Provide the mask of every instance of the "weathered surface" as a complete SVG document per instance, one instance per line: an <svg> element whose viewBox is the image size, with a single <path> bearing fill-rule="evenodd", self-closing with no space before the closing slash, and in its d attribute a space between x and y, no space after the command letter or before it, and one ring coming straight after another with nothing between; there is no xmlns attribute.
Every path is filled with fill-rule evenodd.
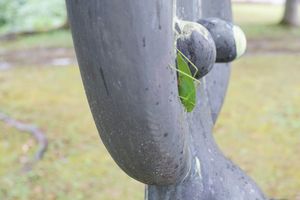
<svg viewBox="0 0 300 200"><path fill-rule="evenodd" d="M172 1L157 0L159 1L100 0L81 1L67 0L68 11L78 60L84 85L92 112L101 137L106 147L119 166L130 176L144 183L151 184L170 184L181 180L187 173L190 163L190 153L187 145L188 127L185 113L178 97L176 74L168 65L175 65L174 36L172 23L173 17L173 6Z"/></svg>
<svg viewBox="0 0 300 200"><path fill-rule="evenodd" d="M149 185L146 191L146 198L150 200L207 200L214 199L218 200L265 199L263 195L253 181L249 178L237 167L225 158L215 143L212 134L212 129L223 103L229 78L230 69L228 64L218 64L202 79L197 94L197 105L194 111L188 114L184 111L179 99L178 94L176 73L168 65L174 65L175 55L175 48L173 24L173 15L177 14L179 19L195 21L203 17L219 17L230 21L231 13L230 0L177 0L177 13L173 13L173 1L158 0L154 1L144 0L137 1L97 0L84 1L74 0L67 0L68 10L76 51L85 88L93 115L101 137L106 147L119 166L130 176Z"/></svg>
<svg viewBox="0 0 300 200"><path fill-rule="evenodd" d="M177 39L177 49L185 55L194 65L193 66L189 63L191 73L198 79L201 78L211 71L213 67L216 60L216 50L214 41L212 37L206 28L197 23L191 23L184 21L186 22L182 22L183 26L178 29L181 29ZM196 71L195 66L197 69ZM176 27L177 23L175 26Z"/></svg>
<svg viewBox="0 0 300 200"><path fill-rule="evenodd" d="M218 63L226 63L230 62L234 60L238 57L238 46L236 43L235 32L233 31L236 27L231 23L224 20L222 20L218 18L208 18L204 19L201 19L197 21L199 23L205 27L207 28L207 29L210 33L215 43L216 50L217 54L216 61ZM243 54L244 52L240 53Z"/></svg>
<svg viewBox="0 0 300 200"><path fill-rule="evenodd" d="M225 96L230 73L229 64L217 64L209 74L203 78L202 83L198 90L198 102L194 112L188 116L189 127L189 144L192 154L193 159L191 168L188 176L181 182L177 184L168 186L148 186L148 200L171 200L175 199L186 200L209 200L213 199L220 200L247 200L266 199L254 182L241 170L230 161L225 158L217 146L212 135L212 129L221 107ZM184 9L186 13L180 13L184 20L190 20L195 21L203 17L218 17L229 20L231 19L231 12L230 1L221 0L207 1L202 2L202 13L199 9L197 15L187 8ZM182 5L186 5L191 1L185 0L178 2Z"/></svg>

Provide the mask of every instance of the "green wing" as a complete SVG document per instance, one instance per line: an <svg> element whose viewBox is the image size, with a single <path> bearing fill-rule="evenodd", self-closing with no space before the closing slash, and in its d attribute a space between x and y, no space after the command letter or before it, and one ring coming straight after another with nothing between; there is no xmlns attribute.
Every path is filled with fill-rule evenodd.
<svg viewBox="0 0 300 200"><path fill-rule="evenodd" d="M192 75L189 67L187 63L182 56L178 51L177 56L177 60L178 74L179 84L178 82L179 96L180 98L182 103L188 112L191 112L194 108L196 104L196 87L194 83L195 77L194 79Z"/></svg>

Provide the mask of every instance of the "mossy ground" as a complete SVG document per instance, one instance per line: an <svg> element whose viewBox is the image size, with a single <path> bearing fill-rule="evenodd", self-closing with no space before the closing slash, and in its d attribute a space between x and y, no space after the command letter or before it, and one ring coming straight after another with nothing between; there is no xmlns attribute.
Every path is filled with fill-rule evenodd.
<svg viewBox="0 0 300 200"><path fill-rule="evenodd" d="M0 73L0 110L19 120L36 124L44 130L49 140L49 147L43 160L38 163L30 173L24 174L20 172L24 160L31 158L36 147L35 143L29 134L22 133L0 122L0 199L8 200L19 199L72 199L131 200L143 198L143 185L127 177L116 165L108 154L100 140L90 113L77 66L55 67L35 66L16 66ZM233 64L231 80L223 109L215 129L215 134L217 141L228 157L238 164L251 175L270 197L293 199L300 198L300 87L300 66L298 48L295 44L300 30L274 26L279 20L283 9L279 6L251 5L234 5L235 20L245 29L248 36L253 42L260 40L264 41L269 52L254 53L261 48L252 50L249 54ZM69 32L58 32L21 38L15 41L1 43L0 48L4 51L29 50L38 47L71 47L71 38ZM289 51L281 51L274 54L274 44L278 50L289 50L293 48L293 54Z"/></svg>

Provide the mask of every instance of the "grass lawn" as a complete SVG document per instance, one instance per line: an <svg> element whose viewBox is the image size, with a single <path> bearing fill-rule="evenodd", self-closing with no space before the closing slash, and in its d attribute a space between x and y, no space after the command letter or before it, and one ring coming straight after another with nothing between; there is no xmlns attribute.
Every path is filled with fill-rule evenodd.
<svg viewBox="0 0 300 200"><path fill-rule="evenodd" d="M284 26L278 26L279 23L283 15L284 9L283 7L278 5L252 4L234 4L233 9L233 15L235 23L239 24L246 33L248 39L271 38L271 39L294 38L300 37L300 28L288 28Z"/></svg>
<svg viewBox="0 0 300 200"><path fill-rule="evenodd" d="M215 129L216 138L221 147L228 156L236 162L254 178L267 194L271 197L293 199L300 195L300 161L299 157L300 153L300 78L299 80L300 68L299 55L290 56L288 55L280 55L275 57L271 55L266 56L263 55L259 56L251 56L245 57L233 64L233 70L231 82L229 86L228 95L219 120Z"/></svg>
<svg viewBox="0 0 300 200"><path fill-rule="evenodd" d="M54 47L61 47L72 48L73 44L70 32L66 30L58 30L60 31L55 31L43 33L36 35L31 35L20 37L15 40L9 41L11 40L5 41L0 41L1 47L0 45L0 50L11 50L11 51L24 49L29 48L34 48L45 47L49 48Z"/></svg>
<svg viewBox="0 0 300 200"><path fill-rule="evenodd" d="M25 154L22 150L22 146L29 143L32 139L26 134L17 132L1 123L0 163L0 199L123 199L142 199L143 186L127 177L113 162L101 143L92 119L83 90L78 68L73 66L62 68L63 67L44 68L40 69L35 67L18 68L1 73L0 77L1 83L0 103L2 111L8 113L13 117L26 122L33 122L44 128L49 140L49 148L44 158L31 173L20 176L19 172L21 164L20 159Z"/></svg>
<svg viewBox="0 0 300 200"><path fill-rule="evenodd" d="M0 199L8 200L23 199L43 200L54 199L64 200L69 199L134 200L143 199L143 185L127 177L116 165L108 154L100 140L90 113L77 66L56 67L18 66L11 69L0 72L0 111L22 121L37 124L46 134L49 140L49 147L43 160L38 163L30 173L24 174L19 172L25 160L31 157L36 149L35 141L28 134L22 133L0 122ZM233 63L232 76L225 104L215 129L215 134L217 141L227 156L240 165L262 188L268 196L276 198L296 199L300 197L300 81L299 77L300 71L299 53L290 54L284 53L275 55L267 53L248 55ZM251 40L271 39L271 46L277 39L282 38L282 44L293 42L300 33L298 29L287 29L273 25L279 21L282 11L279 6L253 5L234 5L234 15L237 23L243 27ZM0 51L13 51L38 47L72 47L70 34L64 31L21 38L15 41L0 43Z"/></svg>

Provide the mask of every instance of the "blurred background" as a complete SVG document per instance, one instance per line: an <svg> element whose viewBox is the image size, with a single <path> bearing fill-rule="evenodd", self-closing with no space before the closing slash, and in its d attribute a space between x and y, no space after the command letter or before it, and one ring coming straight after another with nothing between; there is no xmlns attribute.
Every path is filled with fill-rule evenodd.
<svg viewBox="0 0 300 200"><path fill-rule="evenodd" d="M0 0L0 200L25 199L69 199L134 200L143 199L143 185L129 178L117 167L101 143L88 107L75 57L63 0L42 1L38 0ZM233 63L231 80L223 109L214 131L218 143L227 156L253 177L268 196L279 199L300 200L300 27L300 18L298 14L299 3L295 0L288 0L286 7L284 0L240 0L233 3L234 20L245 30L248 40L248 51L244 57Z"/></svg>

